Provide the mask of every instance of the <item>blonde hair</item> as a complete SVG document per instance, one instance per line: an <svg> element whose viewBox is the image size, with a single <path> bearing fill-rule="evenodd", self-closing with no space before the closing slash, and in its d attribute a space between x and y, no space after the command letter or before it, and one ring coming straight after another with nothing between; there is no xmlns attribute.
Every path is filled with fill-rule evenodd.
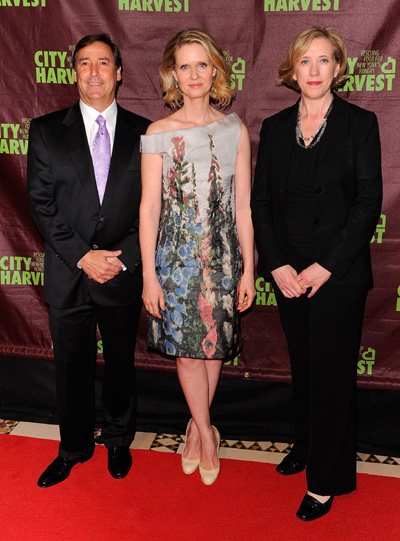
<svg viewBox="0 0 400 541"><path fill-rule="evenodd" d="M235 93L231 87L231 71L230 66L221 48L212 36L206 32L202 30L194 28L189 28L178 33L167 43L163 55L162 63L160 69L160 81L163 94L163 98L167 105L173 109L178 109L182 107L183 103L183 95L178 87L176 89L176 82L172 72L176 66L176 51L184 45L195 43L202 45L216 70L216 72L210 92L210 101L221 108L225 108L229 106Z"/></svg>
<svg viewBox="0 0 400 541"><path fill-rule="evenodd" d="M322 37L328 40L334 48L334 55L335 59L339 64L339 69L338 73L334 78L331 84L331 89L336 89L342 86L347 78L347 52L343 40L336 30L332 28L325 28L314 26L296 35L289 46L286 60L281 63L279 67L279 75L278 84L287 86L298 91L301 89L298 84L293 78L294 68L297 61L308 49L314 39Z"/></svg>

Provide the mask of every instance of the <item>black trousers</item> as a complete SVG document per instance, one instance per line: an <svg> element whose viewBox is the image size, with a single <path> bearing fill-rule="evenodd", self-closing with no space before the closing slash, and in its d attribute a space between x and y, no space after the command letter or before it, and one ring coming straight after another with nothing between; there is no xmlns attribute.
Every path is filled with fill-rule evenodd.
<svg viewBox="0 0 400 541"><path fill-rule="evenodd" d="M94 451L95 392L95 377L97 350L96 325L98 324L102 339L105 365L104 380L102 392L102 438L106 447L129 446L134 438L136 430L136 385L134 361L136 334L142 305L141 301L135 304L118 307L109 307L99 306L93 303L69 309L50 307L49 318L54 350L57 396L61 439L58 456L72 460L85 460L91 457Z"/></svg>
<svg viewBox="0 0 400 541"><path fill-rule="evenodd" d="M367 291L367 286L345 286L333 284L328 280L310 300L304 294L300 298L288 299L283 296L276 284L274 286L282 325L288 344L291 366L293 386L295 433L295 444L290 456L295 460L307 464L306 475L309 490L320 495L337 495L354 491L356 486L356 370Z"/></svg>

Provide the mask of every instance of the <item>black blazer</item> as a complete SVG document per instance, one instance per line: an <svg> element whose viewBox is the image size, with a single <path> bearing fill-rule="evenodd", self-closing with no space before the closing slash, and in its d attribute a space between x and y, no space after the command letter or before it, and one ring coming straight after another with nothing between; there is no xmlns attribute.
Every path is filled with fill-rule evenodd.
<svg viewBox="0 0 400 541"><path fill-rule="evenodd" d="M138 235L139 204L141 195L140 154L139 150L140 136L145 132L150 121L118 106L115 136L108 179L103 201L100 207L91 156L79 103L72 107L37 118L31 121L29 140L27 179L30 208L34 221L45 241L45 263L44 300L50 305L61 308L70 308L94 301L102 305L117 306L129 304L141 296L141 271ZM120 259L128 269L102 285L88 278L84 271L77 268L77 263L90 249L123 250Z"/></svg>
<svg viewBox="0 0 400 541"><path fill-rule="evenodd" d="M344 285L372 285L372 274L370 256L370 241L381 212L382 188L380 141L377 120L375 114L348 103L335 95L333 108L328 119L326 130L320 141L313 179L314 193L313 207L314 219L311 243L313 260L332 273L330 281ZM286 264L294 266L285 216L285 194L292 151L296 144L295 135L298 103L263 121L260 140L251 204L256 243L258 254L258 273L265 277L270 276L271 271Z"/></svg>

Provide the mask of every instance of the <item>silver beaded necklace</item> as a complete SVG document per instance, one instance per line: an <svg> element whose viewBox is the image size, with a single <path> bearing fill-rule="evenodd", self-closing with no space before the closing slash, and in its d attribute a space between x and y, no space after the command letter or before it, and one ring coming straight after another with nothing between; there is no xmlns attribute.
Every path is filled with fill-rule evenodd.
<svg viewBox="0 0 400 541"><path fill-rule="evenodd" d="M320 140L326 128L327 122L328 117L333 107L334 96L332 93L332 100L329 107L316 131L308 138L304 138L301 130L300 111L300 102L299 105L297 118L296 131L296 141L298 145L305 149L309 149L314 147ZM304 141L309 141L309 140L313 141L309 145L305 145Z"/></svg>

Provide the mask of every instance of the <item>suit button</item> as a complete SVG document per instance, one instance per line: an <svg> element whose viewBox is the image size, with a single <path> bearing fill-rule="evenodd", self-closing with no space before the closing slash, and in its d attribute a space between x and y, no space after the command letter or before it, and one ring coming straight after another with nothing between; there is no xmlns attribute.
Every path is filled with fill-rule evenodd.
<svg viewBox="0 0 400 541"><path fill-rule="evenodd" d="M98 220L98 222L102 223L106 221L104 217L100 217Z"/></svg>
<svg viewBox="0 0 400 541"><path fill-rule="evenodd" d="M92 247L93 250L97 250L98 249L98 245L94 244Z"/></svg>
<svg viewBox="0 0 400 541"><path fill-rule="evenodd" d="M315 191L318 195L319 194L322 192L322 188L319 186L318 185L315 189Z"/></svg>
<svg viewBox="0 0 400 541"><path fill-rule="evenodd" d="M314 224L317 225L321 224L320 223L320 219L319 218L315 218L314 220Z"/></svg>

